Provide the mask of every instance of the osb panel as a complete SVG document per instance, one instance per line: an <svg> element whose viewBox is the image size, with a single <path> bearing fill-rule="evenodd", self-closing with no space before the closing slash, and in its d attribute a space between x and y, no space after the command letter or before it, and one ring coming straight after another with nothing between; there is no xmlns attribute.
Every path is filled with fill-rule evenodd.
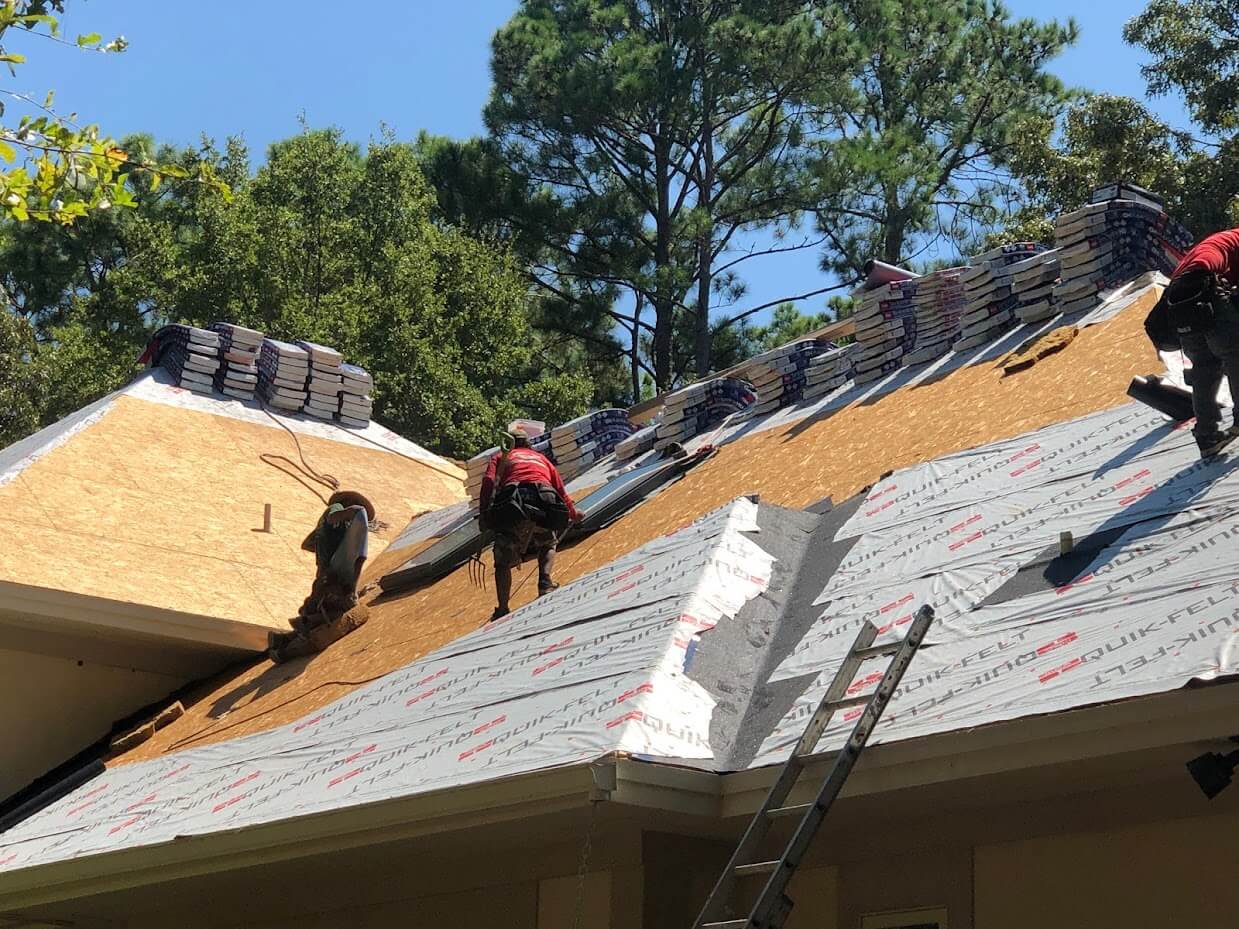
<svg viewBox="0 0 1239 929"><path fill-rule="evenodd" d="M828 496L841 501L876 480L881 473L1122 404L1131 376L1157 370L1160 365L1141 328L1152 300L1148 298L1110 322L1087 329L1064 350L1015 375L1003 376L1000 360L957 371L939 381L893 394L822 417L752 436L722 448L719 454L631 515L560 554L556 572L559 581L568 582L742 494L758 493L769 502L800 508ZM372 601L370 623L318 656L277 667L264 659L238 675L225 675L188 697L186 715L128 755L125 760L150 758L170 750L237 737L285 723L482 625L493 607L493 587L474 588L463 568L430 587L407 595ZM514 607L529 601L535 592L533 563L517 573Z"/></svg>
<svg viewBox="0 0 1239 929"><path fill-rule="evenodd" d="M260 460L260 453L278 454L300 464L294 439L283 429L121 396L100 420L41 458L0 489L0 507L24 529L23 544L0 551L0 579L282 628L308 591L314 568L313 556L299 546L316 522L329 490L286 461L275 467ZM370 497L387 528L371 536L371 551L378 554L414 514L463 499L463 482L416 461L378 449L298 435L305 457L319 473L330 474ZM265 503L272 504L272 533L260 533Z"/></svg>

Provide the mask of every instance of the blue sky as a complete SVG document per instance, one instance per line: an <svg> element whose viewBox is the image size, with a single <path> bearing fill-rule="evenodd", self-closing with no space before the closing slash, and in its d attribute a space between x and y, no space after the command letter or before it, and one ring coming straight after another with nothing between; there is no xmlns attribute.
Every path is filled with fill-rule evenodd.
<svg viewBox="0 0 1239 929"><path fill-rule="evenodd" d="M31 59L6 86L38 96L55 87L58 107L99 123L113 135L145 130L163 141L191 144L204 134L221 140L230 133L242 135L257 155L270 143L297 131L300 113L314 126L337 125L352 139L364 142L384 123L405 139L421 130L461 137L481 132L480 112L489 92L488 46L491 35L516 10L516 0L387 0L349 8L326 0L293 0L239 5L185 3L181 0L71 0L64 22L67 34L97 31L109 38L123 33L132 45L123 55L87 54L33 37L11 41L12 51L25 51ZM1144 0L1097 0L1083 5L1062 0L1008 0L1013 14L1041 19L1075 17L1081 29L1080 43L1057 61L1053 70L1071 85L1144 98L1140 55L1121 41L1121 25L1145 6ZM748 262L748 306L824 285L815 255L804 252ZM1154 111L1177 127L1188 125L1180 100L1149 101Z"/></svg>

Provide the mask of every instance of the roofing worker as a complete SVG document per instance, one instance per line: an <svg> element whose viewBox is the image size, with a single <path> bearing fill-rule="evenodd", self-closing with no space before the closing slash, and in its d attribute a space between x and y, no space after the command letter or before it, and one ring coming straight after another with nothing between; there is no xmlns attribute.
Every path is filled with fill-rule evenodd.
<svg viewBox="0 0 1239 929"><path fill-rule="evenodd" d="M512 582L512 569L520 565L531 550L536 552L538 560L538 595L542 596L558 586L552 579L554 556L559 539L567 527L581 518L555 466L547 457L530 447L528 427L514 423L510 437L510 446L491 457L482 482L479 502L483 527L494 531L495 584L498 603L490 621L508 614Z"/></svg>
<svg viewBox="0 0 1239 929"><path fill-rule="evenodd" d="M1191 362L1192 399L1196 422L1193 431L1203 459L1215 456L1239 434L1239 427L1232 425L1227 432L1220 431L1221 412L1216 395L1224 374L1230 385L1232 398L1239 400L1239 311L1232 299L1232 289L1239 284L1239 228L1212 234L1189 249L1175 270L1163 295L1146 319L1145 328L1154 343L1162 351L1182 350Z"/></svg>

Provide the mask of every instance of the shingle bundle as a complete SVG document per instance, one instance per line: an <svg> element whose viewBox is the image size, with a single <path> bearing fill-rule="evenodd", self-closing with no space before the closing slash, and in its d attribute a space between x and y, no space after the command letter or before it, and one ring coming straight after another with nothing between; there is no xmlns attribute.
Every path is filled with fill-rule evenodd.
<svg viewBox="0 0 1239 929"><path fill-rule="evenodd" d="M344 358L338 350L300 339L294 344L308 353L309 365L304 385L306 393L304 412L313 417L325 420L333 420L339 411L343 378L340 369Z"/></svg>
<svg viewBox="0 0 1239 929"><path fill-rule="evenodd" d="M921 364L934 360L949 351L958 334L960 317L965 303L965 292L961 277L966 268L956 267L937 271L919 278L914 298L916 327L916 339L914 347L904 358L904 364Z"/></svg>
<svg viewBox="0 0 1239 929"><path fill-rule="evenodd" d="M470 458L466 464L466 490L469 496L471 509L478 509L482 482L489 463L492 457L502 450L497 447L492 447ZM554 461L555 460L551 444L551 432L545 432L530 438L529 446Z"/></svg>
<svg viewBox="0 0 1239 929"><path fill-rule="evenodd" d="M1056 315L1059 311L1053 292L1059 280L1060 269L1059 252L1053 248L1011 265L1013 294L1016 298L1015 314L1022 323L1032 323L1044 321Z"/></svg>
<svg viewBox="0 0 1239 929"><path fill-rule="evenodd" d="M1054 227L1061 265L1060 282L1054 293L1064 314L1092 309L1099 301L1101 292L1152 270L1170 274L1192 240L1187 230L1168 216L1148 192L1125 185L1109 185L1095 191L1093 203L1059 217ZM1140 199L1104 198L1108 194L1139 196Z"/></svg>
<svg viewBox="0 0 1239 929"><path fill-rule="evenodd" d="M220 359L222 363L216 372L214 380L214 388L228 396L243 400L252 400L257 386L258 378L257 358L264 338L262 333L255 330L229 323L216 322L211 324L210 330L218 335L220 342Z"/></svg>
<svg viewBox="0 0 1239 929"><path fill-rule="evenodd" d="M629 436L616 444L614 451L616 459L620 461L627 461L652 449L657 439L657 423L637 429Z"/></svg>
<svg viewBox="0 0 1239 929"><path fill-rule="evenodd" d="M735 376L749 383L757 394L757 402L750 410L750 415L761 415L798 402L802 399L808 384L808 369L815 358L836 348L833 342L826 339L809 338L795 341L752 357L735 372Z"/></svg>
<svg viewBox="0 0 1239 929"><path fill-rule="evenodd" d="M746 382L728 377L699 382L669 396L665 402L661 420L656 429L655 449L662 449L674 443L682 442L715 425L728 416L744 411L757 403L757 396Z"/></svg>
<svg viewBox="0 0 1239 929"><path fill-rule="evenodd" d="M562 424L551 430L551 446L562 477L567 480L585 470L592 464L611 453L618 443L632 435L637 429L628 419L626 410L607 409L595 411Z"/></svg>
<svg viewBox="0 0 1239 929"><path fill-rule="evenodd" d="M154 336L156 347L155 362L170 372L178 386L200 393L211 393L214 389L214 377L221 366L219 334L211 331L181 324L172 324L161 328Z"/></svg>
<svg viewBox="0 0 1239 929"><path fill-rule="evenodd" d="M1044 250L1044 246L1029 242L1007 244L988 251L971 259L968 269L961 274L966 300L961 318L958 339L953 346L957 350L965 350L982 345L994 340L1015 324L1014 310L1019 300L1013 291L1011 266Z"/></svg>
<svg viewBox="0 0 1239 929"><path fill-rule="evenodd" d="M860 384L875 380L901 366L905 354L913 349L916 339L916 307L914 299L917 291L917 278L886 283L860 295L858 308L854 314L856 347L851 355L854 382Z"/></svg>
<svg viewBox="0 0 1239 929"><path fill-rule="evenodd" d="M806 382L801 398L803 400L812 400L825 395L841 387L851 379L851 365L849 359L853 346L848 345L832 348L813 357L805 371Z"/></svg>
<svg viewBox="0 0 1239 929"><path fill-rule="evenodd" d="M297 345L265 337L262 343L258 361L258 394L268 405L292 412L302 410L306 401L306 383L309 375L310 361L309 352Z"/></svg>
<svg viewBox="0 0 1239 929"><path fill-rule="evenodd" d="M347 425L363 428L369 423L372 414L373 404L370 394L373 386L373 379L369 372L359 366L342 362L339 367L341 382L339 394L339 420Z"/></svg>

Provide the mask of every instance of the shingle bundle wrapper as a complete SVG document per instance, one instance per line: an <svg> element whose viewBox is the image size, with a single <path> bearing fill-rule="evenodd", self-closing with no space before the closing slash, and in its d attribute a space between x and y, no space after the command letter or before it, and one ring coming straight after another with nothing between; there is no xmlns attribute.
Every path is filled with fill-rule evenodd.
<svg viewBox="0 0 1239 929"><path fill-rule="evenodd" d="M620 461L627 461L652 449L657 439L657 423L655 423L635 430L632 434L615 445L614 452L616 459Z"/></svg>
<svg viewBox="0 0 1239 929"><path fill-rule="evenodd" d="M309 365L304 385L306 393L304 412L313 417L325 420L335 420L340 408L340 395L343 380L340 368L344 358L338 350L300 339L294 344L308 353Z"/></svg>
<svg viewBox="0 0 1239 929"><path fill-rule="evenodd" d="M211 331L181 324L174 324L160 328L153 337L157 341L156 363L170 372L178 386L200 393L213 393L216 373L221 366L219 334Z"/></svg>
<svg viewBox="0 0 1239 929"><path fill-rule="evenodd" d="M1016 319L1014 311L1019 299L1013 290L1013 265L1045 250L1044 246L1030 242L1008 243L971 258L969 268L961 274L966 300L960 320L959 336L953 347L957 350L967 350L993 341L1013 326Z"/></svg>
<svg viewBox="0 0 1239 929"><path fill-rule="evenodd" d="M656 429L655 449L662 449L674 443L681 443L714 426L726 418L756 405L757 395L746 382L734 378L718 378L694 384L667 397L660 422Z"/></svg>
<svg viewBox="0 0 1239 929"><path fill-rule="evenodd" d="M258 378L257 360L264 337L262 333L252 329L225 322L213 322L209 328L220 338L220 359L222 363L215 376L214 383L215 389L228 396L243 400L253 400Z"/></svg>
<svg viewBox="0 0 1239 929"><path fill-rule="evenodd" d="M1016 299L1015 314L1022 323L1032 323L1044 321L1056 315L1059 311L1053 292L1059 281L1060 267L1059 253L1057 249L1052 249L1023 260L1010 266L1013 272L1012 287Z"/></svg>
<svg viewBox="0 0 1239 929"><path fill-rule="evenodd" d="M904 363L909 365L926 363L940 357L949 351L958 334L960 317L965 303L965 292L961 277L966 268L958 267L940 270L919 278L914 298L916 327L916 339L913 349L904 356Z"/></svg>
<svg viewBox="0 0 1239 929"><path fill-rule="evenodd" d="M633 434L637 429L628 419L626 411L619 409L607 409L592 412L557 426L551 430L551 443L558 469L565 480L570 479L612 452L616 445Z"/></svg>
<svg viewBox="0 0 1239 929"><path fill-rule="evenodd" d="M339 420L347 425L363 428L368 424L372 416L373 404L370 392L373 387L373 379L369 372L357 365L342 363L339 367L341 382L339 394Z"/></svg>
<svg viewBox="0 0 1239 929"><path fill-rule="evenodd" d="M805 371L806 382L801 399L812 400L825 395L841 387L851 379L851 365L849 359L853 346L849 345L831 348L814 356L810 361Z"/></svg>
<svg viewBox="0 0 1239 929"><path fill-rule="evenodd" d="M905 354L913 349L916 341L916 307L914 299L917 291L917 278L890 282L860 294L859 306L854 314L856 347L851 354L854 382L861 384L876 380L901 366Z"/></svg>
<svg viewBox="0 0 1239 929"><path fill-rule="evenodd" d="M1190 233L1161 209L1143 198L1101 200L1059 217L1055 225L1056 244L1060 260L1060 283L1053 291L1062 313L1072 313L1089 310L1100 302L1101 293L1151 270L1170 274L1192 241ZM1126 191L1124 184L1098 189L1098 194L1111 190Z"/></svg>
<svg viewBox="0 0 1239 929"><path fill-rule="evenodd" d="M301 410L306 402L306 382L309 375L310 357L306 350L296 345L266 337L262 344L258 361L258 395L270 406L293 412Z"/></svg>
<svg viewBox="0 0 1239 929"><path fill-rule="evenodd" d="M489 461L493 456L502 450L498 447L492 447L470 458L466 464L466 490L469 496L471 509L478 510L481 486ZM554 462L555 458L551 445L551 432L545 432L530 439L530 447L544 454Z"/></svg>
<svg viewBox="0 0 1239 929"><path fill-rule="evenodd" d="M757 394L757 402L749 411L749 415L762 415L798 402L802 399L808 385L808 370L815 357L837 348L834 343L826 339L811 338L798 340L752 357L734 373L736 377L749 383Z"/></svg>

